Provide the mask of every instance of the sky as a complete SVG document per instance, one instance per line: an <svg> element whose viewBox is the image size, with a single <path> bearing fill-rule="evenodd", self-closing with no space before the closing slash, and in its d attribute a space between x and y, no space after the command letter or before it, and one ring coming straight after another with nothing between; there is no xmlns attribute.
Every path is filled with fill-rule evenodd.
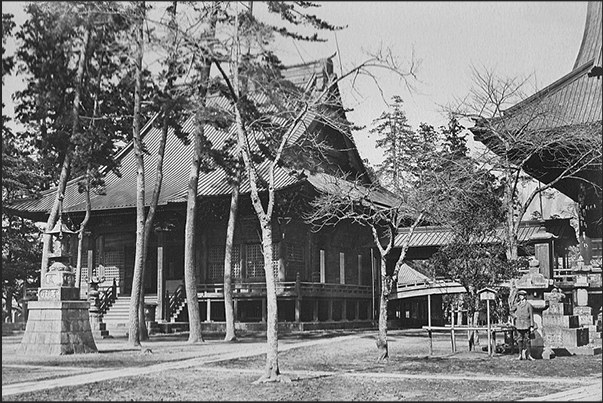
<svg viewBox="0 0 603 403"><path fill-rule="evenodd" d="M295 64L314 60L336 54L334 58L334 72L341 74L367 58L367 54L381 48L390 50L403 67L413 58L420 62L417 72L418 81L413 82L416 91L410 93L403 82L387 71L375 71L380 89L368 78L360 78L352 89L351 79L340 84L344 107L354 109L346 115L355 124L367 128L353 133L360 155L375 166L383 160L382 151L374 147L376 136L368 134L372 121L382 113L393 95L400 95L404 100L404 107L410 126L416 129L421 121L437 127L446 123L441 107L467 95L471 85L470 67L494 69L498 74L509 77L522 77L533 75L533 92L543 88L571 71L581 43L586 16L587 2L371 2L320 2L311 12L334 25L347 25L345 29L324 34L325 43L295 43L291 40L279 41L278 55L285 64ZM14 113L10 95L22 87L21 76L7 78L3 84L2 98L10 117ZM13 13L18 26L24 21L23 2L2 2L2 13ZM10 42L7 46L9 55L15 45Z"/></svg>

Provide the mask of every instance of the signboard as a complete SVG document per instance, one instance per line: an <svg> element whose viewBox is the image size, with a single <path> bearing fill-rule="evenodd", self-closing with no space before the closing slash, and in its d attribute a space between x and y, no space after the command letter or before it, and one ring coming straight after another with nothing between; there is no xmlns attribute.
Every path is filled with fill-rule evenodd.
<svg viewBox="0 0 603 403"><path fill-rule="evenodd" d="M492 289L488 288L484 288L484 289L478 291L479 297L480 295L480 300L495 300L496 291Z"/></svg>
<svg viewBox="0 0 603 403"><path fill-rule="evenodd" d="M480 300L495 300L495 294L492 292L487 291L480 294Z"/></svg>

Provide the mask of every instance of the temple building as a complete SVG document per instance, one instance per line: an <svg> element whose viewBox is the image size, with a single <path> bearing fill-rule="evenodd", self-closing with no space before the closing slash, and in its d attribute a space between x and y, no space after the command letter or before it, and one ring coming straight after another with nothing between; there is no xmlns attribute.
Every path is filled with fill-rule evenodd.
<svg viewBox="0 0 603 403"><path fill-rule="evenodd" d="M314 233L303 217L311 199L330 186L330 180L336 173L345 172L367 184L371 182L350 134L308 111L295 129L294 140L301 142L311 133L330 145L323 159L301 158L306 167L277 166L275 173L276 204L273 219L273 270L277 280L279 321L285 328L308 329L324 326L346 327L371 326L374 315L374 285L378 280L378 259L371 254L372 235L368 228L347 221ZM99 291L114 289L113 296L100 310L108 330L126 329L133 276L136 234L136 163L133 144L129 144L115 158L119 159L121 176L106 171L104 191L91 194L92 215L85 234L79 297L85 299L89 280L96 276L104 279ZM169 331L178 324L185 329L188 321L183 281L184 275L184 233L187 187L193 148L169 133L164 158L163 181L154 228L149 245L144 282L145 301L148 305L150 320ZM206 328L224 321L224 258L231 189L224 169L217 167L200 175L198 189L198 209L195 239L195 264L199 305ZM241 186L232 262L234 307L237 326L266 326L266 289L259 223L251 204L249 180L243 179ZM330 58L285 68L283 75L296 84L322 92L333 73ZM63 221L77 226L83 220L86 208L85 195L78 192L78 178L68 182L63 203ZM152 194L160 132L150 121L141 132L148 154L144 159L146 175L146 194ZM19 215L38 221L46 221L57 190L50 189L37 199L20 202L10 207ZM221 130L208 125L205 130L209 141L219 150L234 130ZM391 193L383 190L371 193L374 202L390 206L396 199ZM186 132L192 132L195 119L191 115L182 126ZM207 102L228 105L221 96L211 96ZM266 165L259 170L266 181ZM341 102L337 113L345 116ZM336 87L332 95L340 99ZM76 267L75 255L70 265Z"/></svg>

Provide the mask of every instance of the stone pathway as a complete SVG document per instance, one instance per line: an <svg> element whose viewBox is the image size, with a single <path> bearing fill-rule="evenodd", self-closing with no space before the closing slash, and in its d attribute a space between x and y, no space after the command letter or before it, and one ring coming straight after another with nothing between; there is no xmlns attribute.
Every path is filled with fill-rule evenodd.
<svg viewBox="0 0 603 403"><path fill-rule="evenodd" d="M261 374L263 370L212 368L202 368L205 364L239 358L249 357L265 353L266 346L265 341L248 343L235 343L231 344L217 343L201 355L194 358L168 362L142 367L134 367L119 369L95 370L93 378L89 373L81 373L82 368L77 368L81 371L78 375L64 374L54 379L38 380L6 385L2 386L2 398L17 394L68 386L76 386L111 379L148 374L168 370L195 367L199 370L226 372L253 373ZM582 384L582 386L562 392L540 397L523 399L523 401L602 401L602 389L601 382L593 383L593 379L543 378L527 378L507 377L505 381L518 382ZM357 372L297 371L296 376L306 379L331 376L387 378L414 379L435 379L452 380L471 379L489 381L502 381L501 377L483 376L472 377L440 374L412 374ZM279 341L279 351L284 351L296 348L305 348L320 344L335 343L350 339L364 337L363 333L358 334L304 341L294 340L285 340ZM3 367L27 367L36 370L48 368L44 366L29 366L17 364L3 365ZM110 348L114 349L116 345L112 343ZM102 340L96 343L102 346Z"/></svg>

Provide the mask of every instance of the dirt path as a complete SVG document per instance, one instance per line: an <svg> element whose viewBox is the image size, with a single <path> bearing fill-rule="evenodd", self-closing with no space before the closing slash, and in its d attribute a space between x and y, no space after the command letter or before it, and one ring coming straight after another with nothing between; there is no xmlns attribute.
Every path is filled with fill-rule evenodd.
<svg viewBox="0 0 603 403"><path fill-rule="evenodd" d="M61 374L58 378L3 385L2 390L2 398L17 394L69 386L76 386L101 381L193 367L197 370L217 371L226 373L231 372L261 374L262 369L232 369L220 368L215 366L204 368L206 364L240 358L250 357L265 354L266 342L257 340L257 342L228 344L207 342L207 349L203 349L202 355L192 358L161 363L148 366L117 369L95 370L93 376L84 368L79 368L79 372L76 376L70 373ZM578 378L539 377L535 378L488 376L467 376L440 374L420 374L384 373L357 371L300 371L290 370L288 375L295 375L292 379L309 379L325 377L357 377L411 379L476 380L498 382L502 380L509 382L526 383L552 383L574 385L582 384L580 387L551 395L536 398L524 399L535 401L541 400L552 401L601 401L601 382L593 383L593 378ZM284 340L279 343L279 351L301 348L309 348L318 344L340 343L346 340L365 337L364 333L311 340ZM3 367L25 367L19 364L3 364ZM33 369L43 369L48 367L42 366L26 366ZM111 349L120 348L120 342L117 346L114 342L110 345ZM77 368L69 367L70 371Z"/></svg>

